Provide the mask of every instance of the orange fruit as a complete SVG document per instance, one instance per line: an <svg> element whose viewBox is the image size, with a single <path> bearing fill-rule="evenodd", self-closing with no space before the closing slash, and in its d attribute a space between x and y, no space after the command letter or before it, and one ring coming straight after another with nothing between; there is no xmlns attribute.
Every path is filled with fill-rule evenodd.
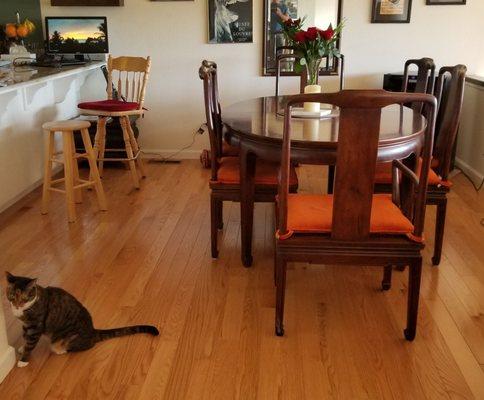
<svg viewBox="0 0 484 400"><path fill-rule="evenodd" d="M5 30L6 36L10 38L14 38L17 36L17 32L16 25L12 23L10 23L6 25Z"/></svg>
<svg viewBox="0 0 484 400"><path fill-rule="evenodd" d="M24 24L20 24L17 28L17 35L21 38L25 38L30 32L28 27Z"/></svg>

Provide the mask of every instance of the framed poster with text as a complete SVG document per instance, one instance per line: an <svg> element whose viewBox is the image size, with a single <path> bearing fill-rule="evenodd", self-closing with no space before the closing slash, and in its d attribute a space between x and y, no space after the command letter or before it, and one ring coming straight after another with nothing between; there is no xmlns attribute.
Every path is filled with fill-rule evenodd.
<svg viewBox="0 0 484 400"><path fill-rule="evenodd" d="M412 0L373 0L372 14L371 23L409 23L410 21Z"/></svg>

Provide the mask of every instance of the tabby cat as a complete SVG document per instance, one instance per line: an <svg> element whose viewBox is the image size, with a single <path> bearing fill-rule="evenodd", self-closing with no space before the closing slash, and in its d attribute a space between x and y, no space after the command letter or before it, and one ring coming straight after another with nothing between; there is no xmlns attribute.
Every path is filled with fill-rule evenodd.
<svg viewBox="0 0 484 400"><path fill-rule="evenodd" d="M76 298L61 288L51 287L43 287L37 284L35 279L15 276L6 271L7 281L7 297L10 303L13 314L22 321L25 344L19 349L20 359L17 364L20 368L28 365L30 354L37 344L42 334L46 335L50 338L52 351L57 354L86 350L94 346L97 342L112 338L139 333L146 333L156 336L160 333L156 327L147 325L141 325L103 330L95 329L89 312Z"/></svg>

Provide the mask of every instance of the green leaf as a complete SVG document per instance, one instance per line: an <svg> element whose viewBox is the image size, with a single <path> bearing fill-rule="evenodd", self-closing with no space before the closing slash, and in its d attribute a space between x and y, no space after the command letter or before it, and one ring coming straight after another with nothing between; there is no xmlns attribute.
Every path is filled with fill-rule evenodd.
<svg viewBox="0 0 484 400"><path fill-rule="evenodd" d="M302 66L306 65L307 63L305 58L301 58L299 61L299 64Z"/></svg>
<svg viewBox="0 0 484 400"><path fill-rule="evenodd" d="M294 73L295 71L298 75L299 74L303 71L304 67L299 63L301 62L296 62L294 65Z"/></svg>

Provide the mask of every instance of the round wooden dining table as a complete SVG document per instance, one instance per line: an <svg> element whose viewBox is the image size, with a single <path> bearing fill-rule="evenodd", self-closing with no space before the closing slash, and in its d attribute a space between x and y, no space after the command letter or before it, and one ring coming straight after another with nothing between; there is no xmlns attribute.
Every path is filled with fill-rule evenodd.
<svg viewBox="0 0 484 400"><path fill-rule="evenodd" d="M255 168L256 159L260 158L269 161L280 162L284 123L284 106L287 96L257 98L238 102L223 109L222 117L225 127L225 140L232 145L240 147L241 217L241 255L244 266L252 266L252 237L254 208ZM339 118L339 110L329 105L322 105L328 115L318 118L309 118L302 113L297 117L293 115L291 127L291 160L296 163L336 165ZM378 158L378 162L389 162L393 160L401 160L418 153L423 141L427 120L418 112L408 107L396 104L383 108L381 112Z"/></svg>

